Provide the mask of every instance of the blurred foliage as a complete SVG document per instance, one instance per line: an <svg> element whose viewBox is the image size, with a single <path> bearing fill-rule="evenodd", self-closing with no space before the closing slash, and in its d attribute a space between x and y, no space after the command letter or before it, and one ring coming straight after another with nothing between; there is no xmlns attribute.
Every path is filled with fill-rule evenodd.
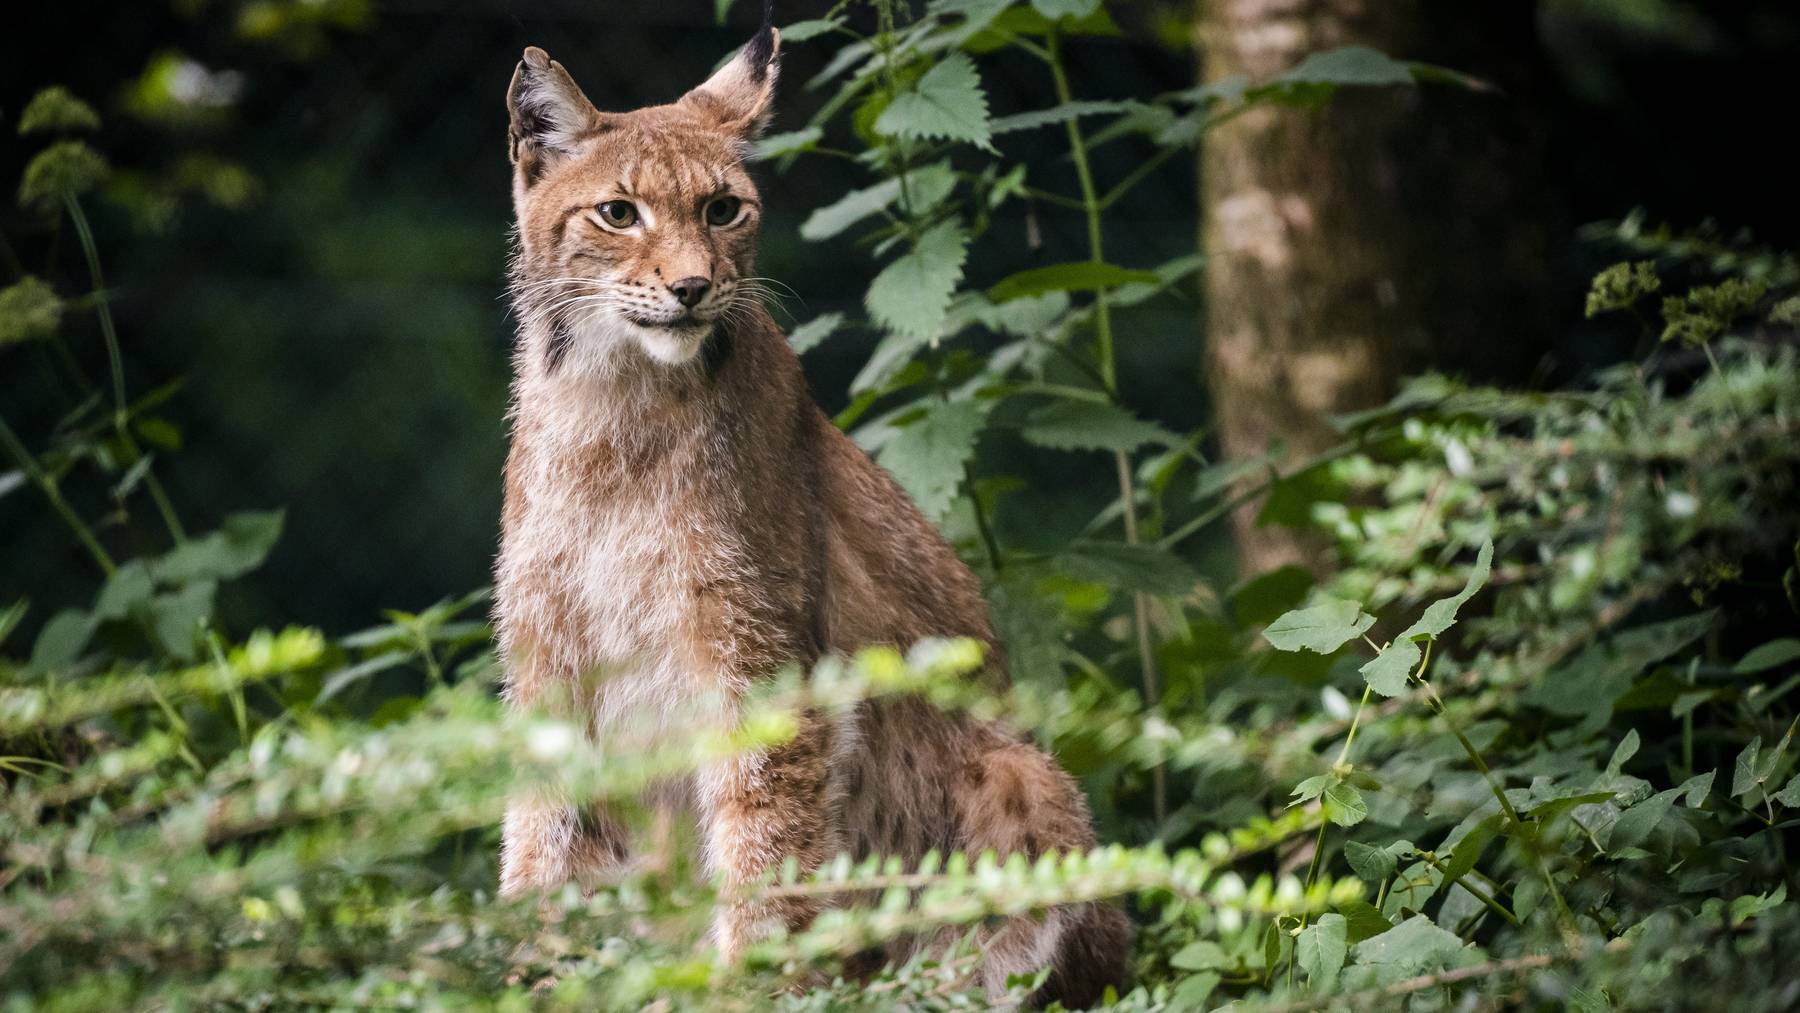
<svg viewBox="0 0 1800 1013"><path fill-rule="evenodd" d="M1517 393L1426 375L1382 408L1340 420L1342 445L1297 468L1205 458L1204 431L1130 398L1120 378L1127 314L1170 299L1202 263L1105 234L1103 213L1222 119L1264 102L1324 106L1339 87L1458 86L1456 75L1356 48L1316 54L1278 79L1127 98L1084 98L1073 57L1119 29L1096 0L941 0L921 12L845 5L785 30L789 50L824 47L817 116L761 146L770 168L843 163L850 193L821 193L800 234L843 260L863 251L867 293L791 328L797 348L858 359L838 420L897 475L983 575L1019 681L1003 698L971 690L972 644L877 649L770 680L741 729L597 743L554 717L502 714L480 591L334 638L300 616L245 635L220 603L264 566L287 515L196 502L218 520L201 533L161 477L185 443L177 384L151 377L113 308L91 205L149 191L142 170L108 164L95 110L56 88L27 105L31 150L17 195L38 227L70 230L77 258L47 258L0 289L0 362L36 356L62 398L50 426L15 430L0 409L0 497L32 502L89 564L81 603L0 601L0 965L10 1006L53 1009L417 1006L736 1009L969 1008L968 942L857 979L844 968L882 939L1095 897L1126 897L1138 923L1137 984L1118 1009L1556 1006L1790 1008L1799 1000L1780 945L1799 927L1787 857L1800 803L1794 735L1800 670L1800 364L1794 350L1795 258L1713 230L1650 229L1636 217L1590 233L1624 260L1595 278L1588 311L1638 331L1644 357L1558 391ZM494 828L508 791L536 780L628 804L645 784L792 734L796 712L904 692L1028 727L1085 783L1110 848L1040 861L933 855L921 869L841 861L809 877L781 869L758 889L861 898L725 969L702 938L715 890L677 848L588 893L572 887L536 906L494 901ZM1204 579L1195 544L1243 496L1267 491L1264 520L1325 532L1341 566L1322 587L1292 568L1230 583ZM971 255L1022 204L1043 234L1035 264ZM988 75L1022 57L1052 101L1032 110L1000 107ZM296 232L313 202L357 193L355 173L321 168L319 192L276 195ZM304 18L328 27L356 4L234 6ZM367 258L308 247L341 286L355 285ZM267 377L240 396L296 405ZM105 353L99 380L87 375L78 338ZM1052 500L1074 523L1045 523L1030 510ZM1105 175L1096 150L1133 151ZM209 309L255 321L263 306Z"/></svg>

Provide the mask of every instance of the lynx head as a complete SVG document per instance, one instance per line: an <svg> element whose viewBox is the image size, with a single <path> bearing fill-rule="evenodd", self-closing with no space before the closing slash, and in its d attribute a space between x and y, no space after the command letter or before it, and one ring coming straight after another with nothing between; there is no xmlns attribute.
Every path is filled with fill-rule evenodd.
<svg viewBox="0 0 1800 1013"><path fill-rule="evenodd" d="M565 70L538 48L527 48L509 87L510 147L519 248L513 274L513 299L523 326L524 355L537 355L540 369L605 369L615 355L640 353L659 364L676 365L694 360L719 322L747 309L758 296L752 268L761 205L743 163L750 144L766 124L775 87L778 33L766 25L736 57L676 102L622 113L598 111Z"/></svg>

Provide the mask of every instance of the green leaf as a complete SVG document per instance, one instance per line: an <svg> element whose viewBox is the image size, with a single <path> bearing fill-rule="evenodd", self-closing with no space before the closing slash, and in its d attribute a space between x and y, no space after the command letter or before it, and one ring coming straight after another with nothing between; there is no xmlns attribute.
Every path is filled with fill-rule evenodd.
<svg viewBox="0 0 1800 1013"><path fill-rule="evenodd" d="M1360 667L1359 672L1371 688L1386 697L1395 697L1406 691L1410 675L1422 659L1421 649L1416 642L1409 640L1398 640L1388 645L1373 659Z"/></svg>
<svg viewBox="0 0 1800 1013"><path fill-rule="evenodd" d="M1741 675L1754 674L1783 665L1800 658L1800 638L1780 638L1762 644L1748 652L1733 666L1732 673ZM0 333L0 344L4 341L3 333ZM0 318L0 327L4 327L4 321Z"/></svg>
<svg viewBox="0 0 1800 1013"><path fill-rule="evenodd" d="M1002 303L1012 299L1055 291L1094 291L1127 284L1160 284L1162 279L1156 272L1130 269L1109 263L1096 261L1077 261L1047 265L1018 272L1003 279L988 290L987 295L993 302Z"/></svg>
<svg viewBox="0 0 1800 1013"><path fill-rule="evenodd" d="M1184 560L1154 545L1085 540L1072 543L1056 556L1055 562L1064 573L1073 578L1121 590L1171 596L1182 595L1191 591L1199 581L1198 575Z"/></svg>
<svg viewBox="0 0 1800 1013"><path fill-rule="evenodd" d="M814 210L800 227L800 235L810 241L820 241L839 234L857 222L880 211L898 199L902 191L898 178L886 180L869 187L849 192L831 204Z"/></svg>
<svg viewBox="0 0 1800 1013"><path fill-rule="evenodd" d="M1641 845L1655 828L1663 823L1667 817L1676 799L1682 792L1682 788L1673 788L1661 792L1630 807L1600 836L1603 845L1610 851L1616 851Z"/></svg>
<svg viewBox="0 0 1800 1013"><path fill-rule="evenodd" d="M1383 973L1382 980L1403 978L1439 969L1461 961L1465 954L1465 944L1461 938L1441 928L1421 913L1387 931L1356 944L1352 951L1357 964L1379 967Z"/></svg>
<svg viewBox="0 0 1800 1013"><path fill-rule="evenodd" d="M793 23L780 29L781 41L784 45L803 41L828 34L841 23L834 19L811 19Z"/></svg>
<svg viewBox="0 0 1800 1013"><path fill-rule="evenodd" d="M29 609L29 600L21 598L0 612L0 643L4 643L7 637L19 626Z"/></svg>
<svg viewBox="0 0 1800 1013"><path fill-rule="evenodd" d="M210 581L195 581L170 594L158 595L148 602L147 611L152 630L167 652L178 660L191 663L197 656L196 644L205 625L211 617L217 584Z"/></svg>
<svg viewBox="0 0 1800 1013"><path fill-rule="evenodd" d="M1170 965L1178 970L1196 971L1234 968L1236 962L1216 943L1205 939L1187 945L1170 957Z"/></svg>
<svg viewBox="0 0 1800 1013"><path fill-rule="evenodd" d="M1388 85L1413 85L1414 77L1409 65L1367 46L1354 45L1309 54L1291 69L1276 78L1275 82L1288 83L1375 86Z"/></svg>
<svg viewBox="0 0 1800 1013"><path fill-rule="evenodd" d="M1086 401L1062 400L1041 407L1033 412L1021 427L1021 434L1025 440L1035 445L1057 450L1101 450L1132 451L1147 443L1170 445L1177 441L1173 435L1155 423L1139 419L1124 409L1111 404Z"/></svg>
<svg viewBox="0 0 1800 1013"><path fill-rule="evenodd" d="M1357 602L1343 600L1329 600L1319 605L1286 613L1265 627L1263 637L1276 649L1286 651L1310 650L1323 654L1333 653L1345 643L1362 635L1374 623L1374 617L1363 612Z"/></svg>
<svg viewBox="0 0 1800 1013"><path fill-rule="evenodd" d="M1315 775L1305 779L1292 790L1291 795L1295 802L1290 802L1290 805L1311 800L1320 796L1329 783L1330 779L1328 775Z"/></svg>
<svg viewBox="0 0 1800 1013"><path fill-rule="evenodd" d="M1760 735L1752 739L1736 758L1731 789L1731 794L1734 798L1743 796L1756 786L1756 768L1762 740Z"/></svg>
<svg viewBox="0 0 1800 1013"><path fill-rule="evenodd" d="M1493 550L1492 540L1485 543L1478 552L1477 558L1463 589L1455 595L1432 603L1415 623L1402 633L1399 639L1411 640L1421 636L1436 639L1455 623L1458 610L1481 589L1490 575Z"/></svg>
<svg viewBox="0 0 1800 1013"><path fill-rule="evenodd" d="M1339 905L1338 910L1346 919L1348 931L1347 936L1348 942L1354 944L1379 935L1392 928L1393 924L1372 905L1366 901L1358 899Z"/></svg>
<svg viewBox="0 0 1800 1013"><path fill-rule="evenodd" d="M1020 113L994 119L991 123L991 132L996 135L1063 123L1084 116L1099 115L1128 112L1143 108L1143 103L1123 100L1090 100L1068 102L1053 107Z"/></svg>
<svg viewBox="0 0 1800 1013"><path fill-rule="evenodd" d="M973 454L975 441L985 421L985 412L981 405L969 401L931 402L925 415L904 427L882 446L877 458L929 518L938 521L947 513L963 481L966 463Z"/></svg>
<svg viewBox="0 0 1800 1013"><path fill-rule="evenodd" d="M844 319L844 314L835 312L823 314L795 327L788 336L789 342L796 354L803 354L821 344L834 333Z"/></svg>
<svg viewBox="0 0 1800 1013"><path fill-rule="evenodd" d="M966 141L988 150L992 149L986 99L975 64L967 54L956 52L946 57L924 74L911 88L896 95L875 122L875 131L886 136L906 139Z"/></svg>
<svg viewBox="0 0 1800 1013"><path fill-rule="evenodd" d="M196 581L225 581L244 575L260 566L279 537L283 526L283 511L239 513L228 516L218 531L189 541L171 551L152 565L152 573L159 584L182 585Z"/></svg>
<svg viewBox="0 0 1800 1013"><path fill-rule="evenodd" d="M18 192L20 206L47 212L59 209L66 198L80 195L95 188L111 170L103 158L84 143L77 141L60 141L41 152L26 166Z"/></svg>
<svg viewBox="0 0 1800 1013"><path fill-rule="evenodd" d="M1031 0L1031 7L1044 17L1053 21L1065 18L1081 19L1092 15L1100 8L1101 0Z"/></svg>
<svg viewBox="0 0 1800 1013"><path fill-rule="evenodd" d="M60 322L64 305L51 286L37 277L26 275L17 282L0 291L0 346L46 337L54 333Z"/></svg>
<svg viewBox="0 0 1800 1013"><path fill-rule="evenodd" d="M118 568L107 581L95 601L93 617L99 621L123 619L150 600L155 591L149 566L143 560L133 560Z"/></svg>
<svg viewBox="0 0 1800 1013"><path fill-rule="evenodd" d="M1696 775L1690 778L1679 787L1679 793L1685 795L1684 804L1690 808L1698 808L1708 797L1716 777L1716 771L1709 771L1704 774Z"/></svg>
<svg viewBox="0 0 1800 1013"><path fill-rule="evenodd" d="M1322 797L1324 813L1331 822L1344 827L1351 827L1363 821L1368 815L1367 805L1358 789L1348 782L1340 781L1326 788Z"/></svg>
<svg viewBox="0 0 1800 1013"><path fill-rule="evenodd" d="M1781 883L1772 892L1761 895L1747 895L1736 898L1729 904L1729 913L1732 926L1737 927L1752 918L1783 904L1786 898L1786 883Z"/></svg>
<svg viewBox="0 0 1800 1013"><path fill-rule="evenodd" d="M1789 808L1800 808L1800 774L1795 774L1781 790L1771 796L1776 801ZM1695 805L1690 795L1689 806Z"/></svg>
<svg viewBox="0 0 1800 1013"><path fill-rule="evenodd" d="M796 153L812 150L824 134L820 127L808 127L801 130L770 135L758 140L752 149L752 159L759 161L768 160Z"/></svg>
<svg viewBox="0 0 1800 1013"><path fill-rule="evenodd" d="M1307 974L1309 983L1316 989L1331 988L1343 966L1348 950L1348 922L1342 914L1327 913L1319 916L1317 921L1302 931L1296 940L1296 959Z"/></svg>
<svg viewBox="0 0 1800 1013"><path fill-rule="evenodd" d="M866 296L866 304L872 317L883 326L896 333L924 337L936 335L944 321L952 294L962 277L969 239L959 224L953 220L940 223L922 235L914 249L887 266L872 282Z"/></svg>
<svg viewBox="0 0 1800 1013"><path fill-rule="evenodd" d="M37 132L52 132L82 130L98 130L102 122L92 106L73 95L67 88L56 84L39 91L29 102L20 114L17 132L21 136Z"/></svg>
<svg viewBox="0 0 1800 1013"><path fill-rule="evenodd" d="M86 612L78 609L65 609L52 616L39 632L31 653L31 666L41 669L52 669L64 667L74 662L86 647L96 625L94 618Z"/></svg>
<svg viewBox="0 0 1800 1013"><path fill-rule="evenodd" d="M1359 878L1370 884L1378 883L1394 874L1399 858L1416 850L1411 841L1401 840L1379 847L1353 841L1345 843L1345 857Z"/></svg>
<svg viewBox="0 0 1800 1013"><path fill-rule="evenodd" d="M1616 774L1620 772L1624 763L1638 752L1640 745L1640 739L1636 728L1629 731L1615 749L1607 766L1607 773Z"/></svg>

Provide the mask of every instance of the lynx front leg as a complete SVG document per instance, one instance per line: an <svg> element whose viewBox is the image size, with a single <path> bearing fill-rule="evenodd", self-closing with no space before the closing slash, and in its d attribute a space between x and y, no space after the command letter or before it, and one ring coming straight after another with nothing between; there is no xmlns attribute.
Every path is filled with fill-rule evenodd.
<svg viewBox="0 0 1800 1013"><path fill-rule="evenodd" d="M795 739L779 747L722 763L700 776L699 793L707 862L722 881L722 892L714 923L715 941L727 961L737 961L746 947L782 927L792 931L804 927L820 908L813 898L754 898L747 895L759 878L782 865L790 856L796 859L802 874L811 873L841 848L830 799L830 732L826 720L808 715Z"/></svg>
<svg viewBox="0 0 1800 1013"><path fill-rule="evenodd" d="M507 807L502 830L500 895L509 898L553 890L574 879L586 887L625 860L625 834L609 816L596 809L585 811L544 790L517 798Z"/></svg>

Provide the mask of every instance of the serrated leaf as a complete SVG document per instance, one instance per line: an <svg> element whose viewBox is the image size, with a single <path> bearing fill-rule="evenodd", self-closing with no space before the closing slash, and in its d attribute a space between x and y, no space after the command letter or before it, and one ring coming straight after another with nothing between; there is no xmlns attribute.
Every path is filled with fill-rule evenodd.
<svg viewBox="0 0 1800 1013"><path fill-rule="evenodd" d="M986 98L976 66L967 54L957 52L945 57L917 80L912 87L895 96L875 122L874 129L882 135L907 139L966 141L988 150L992 149Z"/></svg>
<svg viewBox="0 0 1800 1013"><path fill-rule="evenodd" d="M54 333L60 322L64 305L49 284L36 277L28 275L0 291L0 346L42 338Z"/></svg>
<svg viewBox="0 0 1800 1013"><path fill-rule="evenodd" d="M1330 778L1326 775L1315 775L1305 779L1296 786L1291 793L1291 797L1295 800L1290 805L1311 800L1318 797L1329 784Z"/></svg>
<svg viewBox="0 0 1800 1013"><path fill-rule="evenodd" d="M1177 441L1174 436L1157 424L1139 419L1124 409L1112 404L1086 401L1064 400L1043 406L1033 412L1019 429L1023 438L1034 445L1059 450L1102 450L1131 451L1148 443L1169 445Z"/></svg>
<svg viewBox="0 0 1800 1013"><path fill-rule="evenodd" d="M871 284L866 296L866 304L872 317L883 326L895 333L927 337L936 335L944 321L951 297L962 276L969 240L958 222L944 221L926 232L913 249L886 267Z"/></svg>
<svg viewBox="0 0 1800 1013"><path fill-rule="evenodd" d="M1392 928L1393 924L1372 905L1366 901L1358 899L1339 905L1338 910L1346 919L1348 932L1347 936L1349 943L1354 944L1381 934Z"/></svg>
<svg viewBox="0 0 1800 1013"><path fill-rule="evenodd" d="M1367 805L1358 789L1350 783L1341 781L1328 786L1321 797L1326 818L1338 826L1351 827L1363 821L1368 815Z"/></svg>
<svg viewBox="0 0 1800 1013"><path fill-rule="evenodd" d="M196 641L212 613L217 584L210 581L194 581L174 592L155 596L147 604L148 620L157 639L171 656L185 662L192 662L197 655Z"/></svg>
<svg viewBox="0 0 1800 1013"><path fill-rule="evenodd" d="M800 130L769 135L758 140L752 147L752 159L760 161L811 150L824 135L820 127L808 127Z"/></svg>
<svg viewBox="0 0 1800 1013"><path fill-rule="evenodd" d="M832 335L844 319L844 314L835 312L823 314L795 327L788 335L789 342L796 354L803 354L821 344Z"/></svg>
<svg viewBox="0 0 1800 1013"><path fill-rule="evenodd" d="M150 599L155 590L149 566L143 560L132 560L118 568L108 579L95 601L93 615L96 620L122 620Z"/></svg>
<svg viewBox="0 0 1800 1013"><path fill-rule="evenodd" d="M1356 944L1352 951L1358 965L1379 965L1392 977L1405 977L1440 968L1459 961L1464 954L1465 944L1461 938L1443 929L1421 913L1385 932Z"/></svg>
<svg viewBox="0 0 1800 1013"><path fill-rule="evenodd" d="M1463 589L1453 596L1433 602L1416 622L1400 635L1400 639L1410 640L1420 636L1436 639L1454 624L1460 607L1476 594L1486 582L1490 574L1494 543L1490 540L1481 547Z"/></svg>
<svg viewBox="0 0 1800 1013"><path fill-rule="evenodd" d="M1641 845L1655 828L1663 823L1682 789L1675 788L1663 791L1630 807L1608 828L1598 836L1603 844L1610 852Z"/></svg>
<svg viewBox="0 0 1800 1013"><path fill-rule="evenodd" d="M1409 65L1367 46L1354 45L1309 54L1293 67L1274 80L1280 83L1293 83L1372 86L1387 85L1410 85L1415 82Z"/></svg>
<svg viewBox="0 0 1800 1013"><path fill-rule="evenodd" d="M1076 541L1057 555L1055 562L1064 573L1074 578L1125 591L1133 591L1156 595L1179 595L1189 593L1199 581L1198 575L1185 561L1166 550L1153 545L1097 541Z"/></svg>
<svg viewBox="0 0 1800 1013"><path fill-rule="evenodd" d="M1734 674L1744 675L1758 673L1783 665L1800 658L1800 638L1780 638L1762 644L1745 654L1732 668ZM4 321L0 318L0 327L4 327ZM0 344L5 340L0 334Z"/></svg>
<svg viewBox="0 0 1800 1013"><path fill-rule="evenodd" d="M1094 291L1129 284L1159 285L1163 280L1156 272L1130 269L1102 261L1077 261L1047 265L1018 272L1003 279L988 290L987 295L994 302L1003 303L1009 300L1056 291Z"/></svg>
<svg viewBox="0 0 1800 1013"><path fill-rule="evenodd" d="M1319 916L1316 922L1302 931L1296 940L1296 960L1307 973L1309 982L1315 989L1331 988L1342 968L1348 951L1348 923L1342 914L1327 913Z"/></svg>
<svg viewBox="0 0 1800 1013"><path fill-rule="evenodd" d="M1363 634L1374 623L1374 617L1363 612L1357 602L1343 600L1330 600L1316 606L1288 612L1271 622L1263 631L1264 639L1277 649L1285 651L1311 650L1324 655L1334 652L1347 642Z"/></svg>
<svg viewBox="0 0 1800 1013"><path fill-rule="evenodd" d="M1406 691L1410 675L1422 659L1421 649L1416 642L1409 640L1399 640L1388 645L1373 659L1360 667L1359 672L1370 687L1385 697L1397 696Z"/></svg>
<svg viewBox="0 0 1800 1013"><path fill-rule="evenodd" d="M992 120L990 126L994 135L1058 124L1085 116L1130 112L1144 107L1142 103L1123 100L1079 100L1060 104L1053 107L1014 114Z"/></svg>
<svg viewBox="0 0 1800 1013"><path fill-rule="evenodd" d="M834 19L811 19L793 23L780 29L782 44L787 44L800 42L827 34L835 29L841 23Z"/></svg>
<svg viewBox="0 0 1800 1013"><path fill-rule="evenodd" d="M1170 965L1180 970L1194 971L1220 969L1227 969L1234 966L1234 960L1216 943L1204 939L1187 945L1170 957Z"/></svg>
<svg viewBox="0 0 1800 1013"><path fill-rule="evenodd" d="M811 241L820 241L839 234L857 222L880 211L899 198L901 191L899 179L888 179L869 187L849 192L831 204L815 209L800 227L800 236Z"/></svg>
<svg viewBox="0 0 1800 1013"><path fill-rule="evenodd" d="M1399 858L1416 850L1411 841L1401 840L1379 847L1353 841L1345 844L1345 857L1360 879L1367 883L1374 884L1386 879L1394 874Z"/></svg>
<svg viewBox="0 0 1800 1013"><path fill-rule="evenodd" d="M973 454L976 438L985 422L983 406L971 401L932 402L925 415L902 428L881 447L878 459L927 516L934 521L941 519L948 511L964 478L965 464Z"/></svg>

